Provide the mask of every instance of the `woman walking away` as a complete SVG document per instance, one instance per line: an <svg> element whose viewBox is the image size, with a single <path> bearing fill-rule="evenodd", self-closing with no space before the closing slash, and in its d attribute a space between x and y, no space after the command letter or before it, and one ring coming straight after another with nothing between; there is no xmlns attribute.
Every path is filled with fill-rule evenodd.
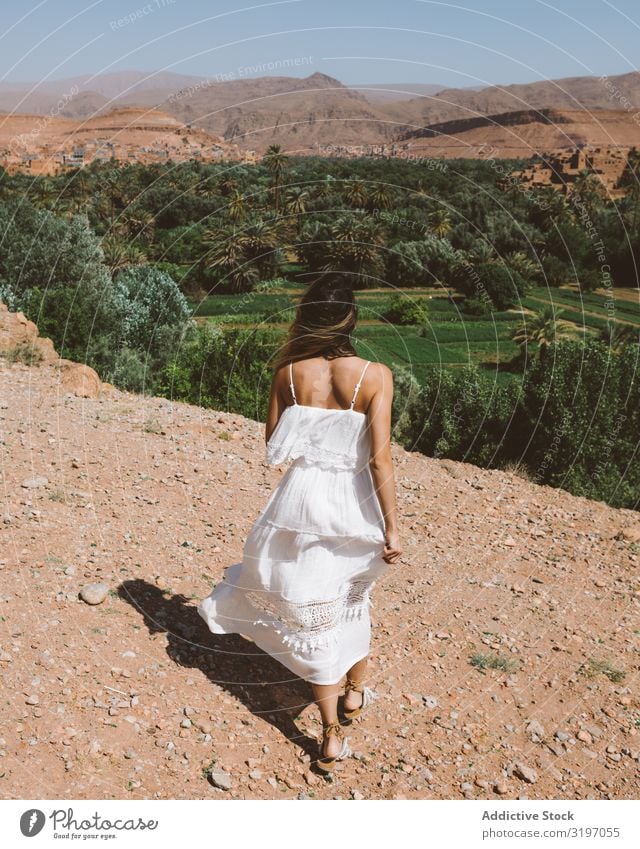
<svg viewBox="0 0 640 849"><path fill-rule="evenodd" d="M353 290L338 275L321 274L308 288L299 305L285 345L275 365L266 425L266 461L273 465L292 462L253 525L245 543L242 562L229 566L220 584L197 607L213 633L242 633L312 686L324 727L317 766L327 772L352 753L337 714L342 679L346 676L342 709L347 722L360 715L377 694L364 684L371 638L370 595L376 582L401 555L397 525L394 478L390 447L392 373L385 365L358 358L351 341L358 317Z"/></svg>

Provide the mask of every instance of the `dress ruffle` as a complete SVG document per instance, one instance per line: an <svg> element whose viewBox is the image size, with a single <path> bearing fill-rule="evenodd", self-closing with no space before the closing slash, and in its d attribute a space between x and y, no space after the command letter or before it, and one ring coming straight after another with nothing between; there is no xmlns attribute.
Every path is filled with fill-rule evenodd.
<svg viewBox="0 0 640 849"><path fill-rule="evenodd" d="M384 520L374 488L371 473L368 465L359 472L325 468L299 459L294 461L256 519L257 524L269 524L274 527L315 534L324 538L339 538L362 539L374 544L384 542Z"/></svg>
<svg viewBox="0 0 640 849"><path fill-rule="evenodd" d="M327 469L353 470L368 464L369 456L367 448L368 439L366 417L349 410L328 410L300 405L291 405L284 410L271 436L266 449L266 462L275 465L303 458L309 463L319 465Z"/></svg>

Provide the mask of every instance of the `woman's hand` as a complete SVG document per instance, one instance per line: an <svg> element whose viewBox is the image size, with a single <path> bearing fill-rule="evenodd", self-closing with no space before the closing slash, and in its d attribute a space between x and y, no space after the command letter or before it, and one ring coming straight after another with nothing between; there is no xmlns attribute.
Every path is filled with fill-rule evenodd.
<svg viewBox="0 0 640 849"><path fill-rule="evenodd" d="M397 531L389 531L385 533L385 544L383 558L386 562L391 564L396 562L403 552L403 550L399 543L399 536Z"/></svg>

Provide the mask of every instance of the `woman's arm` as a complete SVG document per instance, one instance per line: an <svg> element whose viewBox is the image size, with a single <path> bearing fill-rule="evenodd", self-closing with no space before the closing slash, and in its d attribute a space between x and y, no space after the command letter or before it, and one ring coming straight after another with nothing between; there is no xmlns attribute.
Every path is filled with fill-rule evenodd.
<svg viewBox="0 0 640 849"><path fill-rule="evenodd" d="M399 544L395 484L390 442L392 401L393 397L393 376L391 370L385 365L378 363L379 374L378 387L374 393L367 409L371 439L371 455L369 463L374 485L385 522L385 535L386 541L384 557L386 562L394 563L403 551Z"/></svg>
<svg viewBox="0 0 640 849"><path fill-rule="evenodd" d="M279 420L281 414L287 405L282 395L283 376L284 368L280 368L273 376L267 414L265 429L265 442L267 444Z"/></svg>

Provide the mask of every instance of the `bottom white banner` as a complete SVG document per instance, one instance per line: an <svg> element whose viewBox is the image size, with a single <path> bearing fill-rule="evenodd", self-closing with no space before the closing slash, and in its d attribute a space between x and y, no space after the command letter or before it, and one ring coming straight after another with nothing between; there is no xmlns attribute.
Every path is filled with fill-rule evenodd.
<svg viewBox="0 0 640 849"><path fill-rule="evenodd" d="M397 842L400 835L412 833L411 843L432 847L458 840L466 847L485 846L551 846L561 839L572 847L638 847L640 843L640 802L632 800L529 801L437 800L366 800L366 810L356 810L344 800L322 801L333 808L318 819L301 800L262 801L191 800L103 800L6 800L0 802L0 831L3 849L26 846L40 847L59 846L62 842L103 845L106 841L120 849L167 843L192 838L215 845L227 840L251 841L263 849L279 846L294 836L306 846L326 848L326 840L350 833L359 845L379 846Z"/></svg>

